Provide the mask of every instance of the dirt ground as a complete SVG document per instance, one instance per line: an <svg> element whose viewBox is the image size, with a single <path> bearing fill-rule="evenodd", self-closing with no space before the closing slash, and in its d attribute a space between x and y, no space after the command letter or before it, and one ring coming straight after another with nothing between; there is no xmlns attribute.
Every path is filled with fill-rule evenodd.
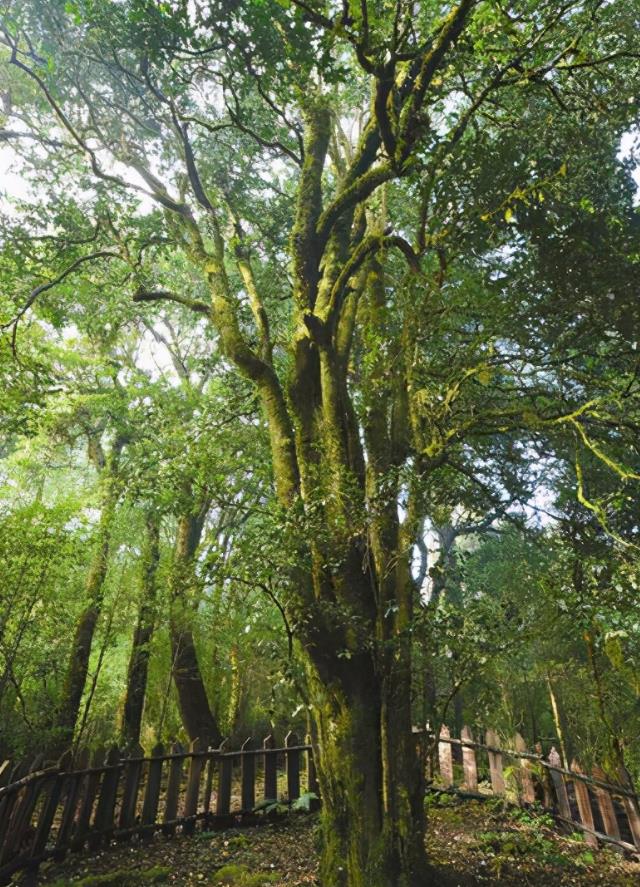
<svg viewBox="0 0 640 887"><path fill-rule="evenodd" d="M445 887L485 885L496 887L559 887L563 885L622 887L640 886L640 863L609 849L591 849L578 834L561 835L548 815L507 808L493 802L462 801L446 796L431 797L428 807L429 824L427 846L431 861L437 871L436 883ZM43 865L38 883L87 887L133 887L156 883L175 885L218 885L222 887L299 887L318 884L318 815L292 814L284 819L264 826L218 832L200 831L191 836L157 837L150 841L116 845L98 854L70 855L63 863Z"/></svg>

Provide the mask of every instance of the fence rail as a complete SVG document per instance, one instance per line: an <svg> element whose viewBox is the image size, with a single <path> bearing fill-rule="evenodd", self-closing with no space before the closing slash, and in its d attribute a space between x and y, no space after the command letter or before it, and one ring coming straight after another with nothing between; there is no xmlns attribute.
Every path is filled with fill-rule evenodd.
<svg viewBox="0 0 640 887"><path fill-rule="evenodd" d="M495 730L487 730L484 742L474 741L470 728L464 727L459 738L452 737L448 728L443 726L437 739L428 733L436 748L437 767L431 767L432 784L446 790L461 791L480 797L499 796L524 806L537 802L555 814L559 820L584 832L586 841L596 847L599 841L615 844L634 854L640 854L640 807L637 795L626 771L618 774L618 782L612 782L602 768L593 766L591 774L586 773L575 759L568 769L562 766L558 752L553 747L546 760L539 749L536 753L527 751L524 739L518 734L514 737L513 748L503 746ZM460 760L454 760L454 749ZM505 758L510 762L505 768Z"/></svg>
<svg viewBox="0 0 640 887"><path fill-rule="evenodd" d="M168 835L180 828L188 834L201 819L213 828L257 820L265 815L256 811L256 801L297 800L303 791L319 793L311 746L302 743L292 731L279 748L271 735L257 748L249 739L238 749L203 749L197 740L187 749L175 742L168 751L158 744L147 757L140 747L124 758L117 746L91 754L85 749L73 759L67 753L53 767L43 767L42 757L12 766L0 764L0 884L8 883L11 875L21 868L34 874L46 858L62 859L70 851L95 850L114 841L129 841L135 834L146 840L158 829Z"/></svg>
<svg viewBox="0 0 640 887"><path fill-rule="evenodd" d="M238 749L203 749L196 740L187 750L175 742L169 750L158 744L148 756L140 747L123 758L118 748L63 756L54 766L45 766L41 757L14 765L0 764L0 884L6 884L13 873L22 868L35 876L40 863L49 858L60 860L70 851L96 850L115 841L129 841L136 834L143 841L159 830L168 836L180 828L185 834L193 831L199 821L213 828L258 821L257 801L297 800L303 791L319 793L311 746L290 732L279 748L271 735L258 746L248 740ZM588 775L575 760L567 770L553 748L547 758L527 750L524 740L517 734L509 746L503 745L495 731L487 731L483 742L475 741L467 726L456 739L445 726L437 738L431 735L435 759L428 772L431 786L479 797L498 796L526 806L538 801L562 821L583 831L588 843L608 842L640 855L640 810L637 797L625 773L616 784L597 766Z"/></svg>

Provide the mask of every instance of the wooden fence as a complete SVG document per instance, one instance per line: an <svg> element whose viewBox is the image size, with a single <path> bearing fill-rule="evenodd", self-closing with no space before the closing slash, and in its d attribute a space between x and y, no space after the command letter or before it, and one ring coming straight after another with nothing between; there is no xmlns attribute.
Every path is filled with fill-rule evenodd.
<svg viewBox="0 0 640 887"><path fill-rule="evenodd" d="M115 841L129 841L135 834L143 841L159 830L169 836L178 829L190 834L199 822L206 828L223 828L236 824L257 822L265 816L255 809L263 800L285 799L292 803L305 791L319 793L311 747L290 731L280 748L269 735L258 748L248 740L238 750L202 749L196 740L187 751L177 742L168 750L158 744L147 757L141 748L123 759L118 748L62 757L54 766L43 766L42 758L13 766L0 764L0 885L21 868L35 877L39 864L49 857L60 861L69 851L96 850ZM582 830L588 843L608 842L640 854L640 816L637 796L625 779L613 784L599 767L586 774L574 760L570 769L564 769L554 748L547 757L527 751L523 738L516 734L511 748L502 743L494 730L487 731L484 743L475 741L468 727L455 739L444 726L436 742L434 736L435 764L428 773L432 787L483 798L497 795L526 806L537 801L568 825Z"/></svg>
<svg viewBox="0 0 640 887"><path fill-rule="evenodd" d="M186 833L193 831L200 820L208 827L221 828L241 822L257 821L265 816L255 810L260 801L297 800L303 791L319 793L310 744L300 744L297 736L290 731L282 747L277 747L271 735L257 748L248 739L239 750L227 750L224 743L218 750L203 750L197 740L186 750L177 742L168 750L158 744L148 757L141 748L123 759L117 747L90 753L82 751L74 759L67 753L53 766L44 766L41 756L28 764L0 765L0 884L6 884L14 872L23 868L34 877L41 862L48 858L61 859L70 851L95 850L115 841L129 841L135 834L146 840L159 830L169 836L179 828Z"/></svg>
<svg viewBox="0 0 640 887"><path fill-rule="evenodd" d="M432 766L430 774L433 786L478 797L497 796L524 806L538 802L568 826L584 831L586 841L595 846L600 842L615 844L634 854L640 854L640 809L637 796L626 773L620 773L618 783L611 782L601 767L593 767L590 775L574 759L569 769L562 768L558 752L553 747L545 760L539 749L535 754L527 751L524 739L517 733L510 748L502 744L495 730L487 730L484 743L475 741L469 728L463 728L460 738L453 738L448 728L443 725L437 743L436 766Z"/></svg>

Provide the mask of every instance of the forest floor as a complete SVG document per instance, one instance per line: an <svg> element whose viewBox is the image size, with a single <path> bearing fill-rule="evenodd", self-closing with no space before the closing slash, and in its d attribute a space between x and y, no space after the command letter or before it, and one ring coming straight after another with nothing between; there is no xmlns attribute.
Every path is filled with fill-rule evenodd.
<svg viewBox="0 0 640 887"><path fill-rule="evenodd" d="M149 884L218 887L300 887L317 884L318 815L293 814L285 819L264 826L220 832L198 832L188 837L158 838L146 843L116 845L96 855L69 856L63 863L43 865L38 883L66 887L145 887ZM561 887L565 885L627 887L640 884L640 865L609 849L591 849L578 834L561 836L548 814L539 815L489 802L480 803L442 796L429 802L429 826L427 842L430 859L438 871L437 882L440 887L487 885L494 887Z"/></svg>

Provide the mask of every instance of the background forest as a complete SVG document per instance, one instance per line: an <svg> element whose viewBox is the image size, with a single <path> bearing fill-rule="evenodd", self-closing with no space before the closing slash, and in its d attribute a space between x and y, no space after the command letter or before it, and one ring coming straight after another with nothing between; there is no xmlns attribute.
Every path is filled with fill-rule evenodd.
<svg viewBox="0 0 640 887"><path fill-rule="evenodd" d="M410 725L493 728L573 757L640 775L640 358L638 168L638 3L502 2L340 4L316 2L181 3L32 0L2 4L0 145L6 169L0 225L0 758L117 742L127 747L198 738L211 745L295 729L317 745L326 821L324 884L345 884L335 862L346 854L362 871L415 871L421 854L404 841L406 821L422 843L422 782L414 780ZM362 772L378 812L356 829L350 801ZM352 772L335 779L335 757L357 749ZM380 878L371 884L423 883Z"/></svg>

